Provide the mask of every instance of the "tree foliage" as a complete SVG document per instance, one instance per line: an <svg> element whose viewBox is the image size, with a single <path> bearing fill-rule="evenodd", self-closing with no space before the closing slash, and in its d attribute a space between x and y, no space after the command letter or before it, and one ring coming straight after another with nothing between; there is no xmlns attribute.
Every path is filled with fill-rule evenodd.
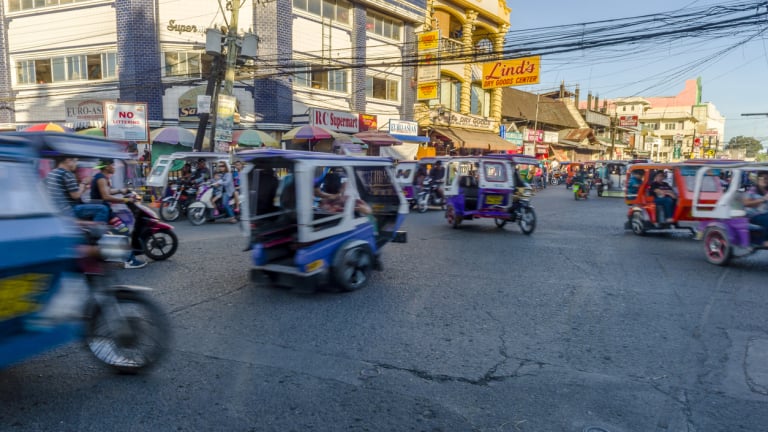
<svg viewBox="0 0 768 432"><path fill-rule="evenodd" d="M739 136L731 138L731 139L726 146L726 149L731 150L745 150L746 156L750 158L756 157L758 153L763 149L761 142L755 138L751 137Z"/></svg>

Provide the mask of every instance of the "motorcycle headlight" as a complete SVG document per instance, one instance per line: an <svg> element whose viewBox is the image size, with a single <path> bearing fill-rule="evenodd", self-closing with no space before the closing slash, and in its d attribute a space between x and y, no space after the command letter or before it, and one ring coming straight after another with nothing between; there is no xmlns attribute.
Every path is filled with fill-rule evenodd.
<svg viewBox="0 0 768 432"><path fill-rule="evenodd" d="M115 235L106 234L101 237L97 243L101 257L106 261L115 262L123 262L127 261L131 253L129 245L130 241L128 237Z"/></svg>
<svg viewBox="0 0 768 432"><path fill-rule="evenodd" d="M172 184L170 188L171 188L172 191L174 191L178 190L179 186L176 184Z"/></svg>

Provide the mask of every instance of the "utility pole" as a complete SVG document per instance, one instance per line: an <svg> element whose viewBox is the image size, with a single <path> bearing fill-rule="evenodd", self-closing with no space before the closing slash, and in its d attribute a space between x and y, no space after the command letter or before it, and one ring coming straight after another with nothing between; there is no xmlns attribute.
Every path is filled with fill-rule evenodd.
<svg viewBox="0 0 768 432"><path fill-rule="evenodd" d="M238 19L240 3L240 0L230 0L229 4L231 5L231 17L228 30L227 39L227 56L224 93L229 96L233 96L233 90L236 64L238 53L238 48L237 44L238 38Z"/></svg>
<svg viewBox="0 0 768 432"><path fill-rule="evenodd" d="M204 138L206 129L209 121L211 108L214 104L209 104L209 111L205 113L198 113L199 118L199 122L195 141L193 149L195 151L202 151L202 145ZM219 79L219 73L220 55L214 55L213 58L212 66L206 89L206 95L213 99L215 84Z"/></svg>

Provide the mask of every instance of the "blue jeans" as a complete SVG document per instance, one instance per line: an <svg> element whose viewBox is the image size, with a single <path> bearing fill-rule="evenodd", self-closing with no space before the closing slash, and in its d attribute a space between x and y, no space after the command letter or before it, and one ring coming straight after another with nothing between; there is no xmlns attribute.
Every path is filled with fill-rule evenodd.
<svg viewBox="0 0 768 432"><path fill-rule="evenodd" d="M761 226L763 229L761 241L763 242L768 241L768 213L762 213L753 216L749 218L750 223Z"/></svg>
<svg viewBox="0 0 768 432"><path fill-rule="evenodd" d="M102 204L80 204L74 206L73 209L75 215L78 219L91 220L99 222L108 223L110 208Z"/></svg>
<svg viewBox="0 0 768 432"><path fill-rule="evenodd" d="M660 220L659 222L665 222L665 220L673 217L675 200L673 198L666 196L662 197L658 197L654 198L654 202L657 206L661 206L664 211L664 220Z"/></svg>
<svg viewBox="0 0 768 432"><path fill-rule="evenodd" d="M229 203L230 198L231 200L231 195L227 194L228 193L223 193L222 198L222 206L225 211L226 212L228 217L233 218L234 216L234 212Z"/></svg>

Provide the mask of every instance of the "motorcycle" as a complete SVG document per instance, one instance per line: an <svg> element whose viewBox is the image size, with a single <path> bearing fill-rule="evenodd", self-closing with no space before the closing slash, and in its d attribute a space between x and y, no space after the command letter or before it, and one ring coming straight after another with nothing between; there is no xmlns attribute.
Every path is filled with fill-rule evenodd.
<svg viewBox="0 0 768 432"><path fill-rule="evenodd" d="M174 227L161 221L152 209L134 200L125 204L127 210L116 210L115 214L129 227L130 232L131 246L135 254L143 254L154 260L158 261L167 259L174 255L178 247L178 239L174 231ZM126 196L135 198L139 197L135 192L131 191Z"/></svg>
<svg viewBox="0 0 768 432"><path fill-rule="evenodd" d="M24 142L14 141L2 142L0 166L3 172L13 174L0 180L0 196L5 204L0 224L4 234L0 239L0 368L12 365L80 339L96 358L116 371L124 373L137 373L153 366L164 357L170 342L170 325L163 309L147 295L149 288L110 284L108 274L112 263L123 263L130 255L128 237L108 234L109 225L83 221L76 225L52 211L43 190L28 182L11 180L33 178L37 174L29 159L40 159L43 151L52 156L79 154L74 151L106 154L119 148L104 140L92 140L88 137L54 137L47 135L37 135ZM36 142L39 146L38 152L32 151Z"/></svg>
<svg viewBox="0 0 768 432"><path fill-rule="evenodd" d="M583 199L587 199L589 195L589 183L574 182L572 186L573 191L575 200Z"/></svg>
<svg viewBox="0 0 768 432"><path fill-rule="evenodd" d="M159 213L161 219L167 222L173 222L179 219L180 216L187 214L188 205L196 198L197 189L185 183L171 184L171 195L163 198Z"/></svg>
<svg viewBox="0 0 768 432"><path fill-rule="evenodd" d="M207 221L214 221L218 219L229 218L222 204L222 200L217 200L215 207L212 201L213 195L213 187L211 183L203 183L198 188L196 200L190 204L187 209L187 215L188 219L193 225L197 226L201 225ZM239 209L234 211L234 199L230 198L230 207L232 208L236 218L239 216Z"/></svg>
<svg viewBox="0 0 768 432"><path fill-rule="evenodd" d="M518 222L522 232L527 235L530 235L535 230L536 224L536 217L534 209L530 201L533 193L530 187L517 187L512 199L512 204L509 209L510 219L509 217L509 222ZM499 225L498 220L496 225Z"/></svg>
<svg viewBox="0 0 768 432"><path fill-rule="evenodd" d="M445 199L439 197L438 190L441 185L441 183L435 181L430 177L426 177L423 182L421 189L417 195L416 200L417 209L420 214L426 212L430 205L439 206L444 209L445 203Z"/></svg>

